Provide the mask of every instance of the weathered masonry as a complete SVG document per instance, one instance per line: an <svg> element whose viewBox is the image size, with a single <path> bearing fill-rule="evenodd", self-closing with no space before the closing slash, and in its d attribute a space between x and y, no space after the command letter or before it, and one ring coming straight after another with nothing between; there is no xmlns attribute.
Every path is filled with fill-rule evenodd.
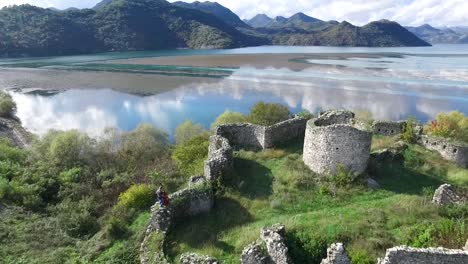
<svg viewBox="0 0 468 264"><path fill-rule="evenodd" d="M255 150L271 148L282 144L294 139L303 137L308 119L299 117L295 118L284 121L271 126L262 126L245 123L241 124L233 124L221 125L215 129L215 135L220 136L227 139L230 145L237 149L253 149Z"/></svg>
<svg viewBox="0 0 468 264"><path fill-rule="evenodd" d="M303 155L303 161L311 170L319 174L333 174L337 172L340 167L349 171L356 175L363 173L366 169L370 155L370 150L372 138L372 132L361 130L350 125L344 124L335 124L324 126L316 126L316 120L312 119L307 123L307 127L305 137Z"/></svg>
<svg viewBox="0 0 468 264"><path fill-rule="evenodd" d="M466 251L455 249L433 248L428 248L422 249L403 246L387 249L386 256L377 263L382 264L443 264L461 264L468 263L468 251Z"/></svg>
<svg viewBox="0 0 468 264"><path fill-rule="evenodd" d="M458 143L452 142L447 139L443 138L429 136L423 135L418 136L418 143L419 143L428 149L436 151L445 159L454 162L463 167L468 167L468 144Z"/></svg>
<svg viewBox="0 0 468 264"><path fill-rule="evenodd" d="M392 121L374 121L373 124L373 130L374 134L379 135L390 136L397 135L402 133L405 125L407 123L404 121L400 121L396 122Z"/></svg>

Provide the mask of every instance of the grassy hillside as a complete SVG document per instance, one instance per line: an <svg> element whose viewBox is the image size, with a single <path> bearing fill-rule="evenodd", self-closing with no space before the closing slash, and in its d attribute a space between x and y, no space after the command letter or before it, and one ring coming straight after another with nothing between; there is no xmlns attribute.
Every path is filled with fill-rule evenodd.
<svg viewBox="0 0 468 264"><path fill-rule="evenodd" d="M239 263L239 258L243 248L258 238L261 227L279 223L285 224L288 234L288 244L295 263L319 263L326 253L327 245L340 240L346 244L354 263L375 263L377 257L382 256L387 248L403 244L420 247L443 246L450 248L461 248L468 237L466 207L458 208L440 209L430 203L434 190L440 185L447 182L459 186L468 187L468 170L459 168L449 162L441 161L439 156L413 144L402 154L404 159L397 161L373 162L368 173L382 185L379 190L368 190L361 181L350 183L346 174L335 176L325 181L321 180L304 165L301 158L301 143L287 148L257 152L240 151L236 153L235 166L235 173L226 183L227 187L219 194L214 210L210 214L185 221L177 226L171 235L168 252L175 263L183 252L193 251L214 256L228 263ZM375 137L373 149L391 146L397 140Z"/></svg>

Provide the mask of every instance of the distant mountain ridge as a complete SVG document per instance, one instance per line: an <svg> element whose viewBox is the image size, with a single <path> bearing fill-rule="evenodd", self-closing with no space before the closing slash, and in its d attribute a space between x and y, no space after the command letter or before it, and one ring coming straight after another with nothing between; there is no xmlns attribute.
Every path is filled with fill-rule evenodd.
<svg viewBox="0 0 468 264"><path fill-rule="evenodd" d="M468 29L465 33L462 29L464 28L453 28L455 29L449 28L439 29L432 26L428 24L425 24L418 27L406 27L408 30L420 38L432 44L468 44Z"/></svg>
<svg viewBox="0 0 468 264"><path fill-rule="evenodd" d="M210 1L202 2L197 1L190 3L179 1L172 4L182 7L195 9L210 13L222 20L229 25L235 27L247 28L251 27L243 21L233 12L229 9L223 6L216 2L208 2Z"/></svg>
<svg viewBox="0 0 468 264"><path fill-rule="evenodd" d="M356 27L346 22L324 21L299 13L287 18L279 16L273 19L263 15L258 15L246 23L226 7L214 2L202 2L186 3L182 2L170 3L164 0L104 0L91 9L70 9L64 10L46 9L28 5L14 6L0 9L0 57L68 55L110 51L151 50L180 48L203 49L218 49L262 45L306 45L386 47L391 46L424 46L429 45L395 22L385 21L377 21L362 27Z"/></svg>

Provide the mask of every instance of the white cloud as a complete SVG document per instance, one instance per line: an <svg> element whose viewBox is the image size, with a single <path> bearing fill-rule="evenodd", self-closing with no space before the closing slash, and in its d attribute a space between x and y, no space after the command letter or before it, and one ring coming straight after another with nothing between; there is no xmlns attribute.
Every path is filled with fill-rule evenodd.
<svg viewBox="0 0 468 264"><path fill-rule="evenodd" d="M313 1L307 0L218 0L219 3L229 8L243 18L249 18L259 13L264 13L272 17L280 15L289 16L298 12L303 12L311 16L324 20L336 20L340 21L345 20L355 24L361 25L373 20L386 19L394 20L404 25L419 25L424 23L428 23L437 26L441 26L468 25L468 0L377 0L372 1L364 0L317 0ZM63 9L71 6L81 8L94 6L100 0L0 0L0 6L28 3L44 7L55 7ZM184 0L187 2L192 2L195 0Z"/></svg>

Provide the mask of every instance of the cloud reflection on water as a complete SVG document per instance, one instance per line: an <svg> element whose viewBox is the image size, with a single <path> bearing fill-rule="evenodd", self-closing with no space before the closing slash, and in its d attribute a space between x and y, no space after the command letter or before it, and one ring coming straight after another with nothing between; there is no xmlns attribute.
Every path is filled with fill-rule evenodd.
<svg viewBox="0 0 468 264"><path fill-rule="evenodd" d="M423 82L399 82L379 80L330 78L315 69L310 69L299 72L282 69L269 68L264 70L256 70L252 68L242 68L231 76L218 82L205 83L196 80L171 91L152 96L142 97L106 89L92 90L70 90L51 96L44 97L37 95L14 93L14 98L18 105L18 115L25 127L37 134L43 134L50 129L66 130L71 129L78 129L97 137L106 127L116 127L127 131L135 128L141 123L151 123L171 133L177 125L188 119L201 123L206 127L221 113L226 109L247 113L250 107L258 100L287 104L294 113L304 109L315 112L321 109L343 108L355 110L366 110L371 112L375 118L399 120L411 115L425 121L441 111L459 110L468 114L468 88L464 87L428 85Z"/></svg>

